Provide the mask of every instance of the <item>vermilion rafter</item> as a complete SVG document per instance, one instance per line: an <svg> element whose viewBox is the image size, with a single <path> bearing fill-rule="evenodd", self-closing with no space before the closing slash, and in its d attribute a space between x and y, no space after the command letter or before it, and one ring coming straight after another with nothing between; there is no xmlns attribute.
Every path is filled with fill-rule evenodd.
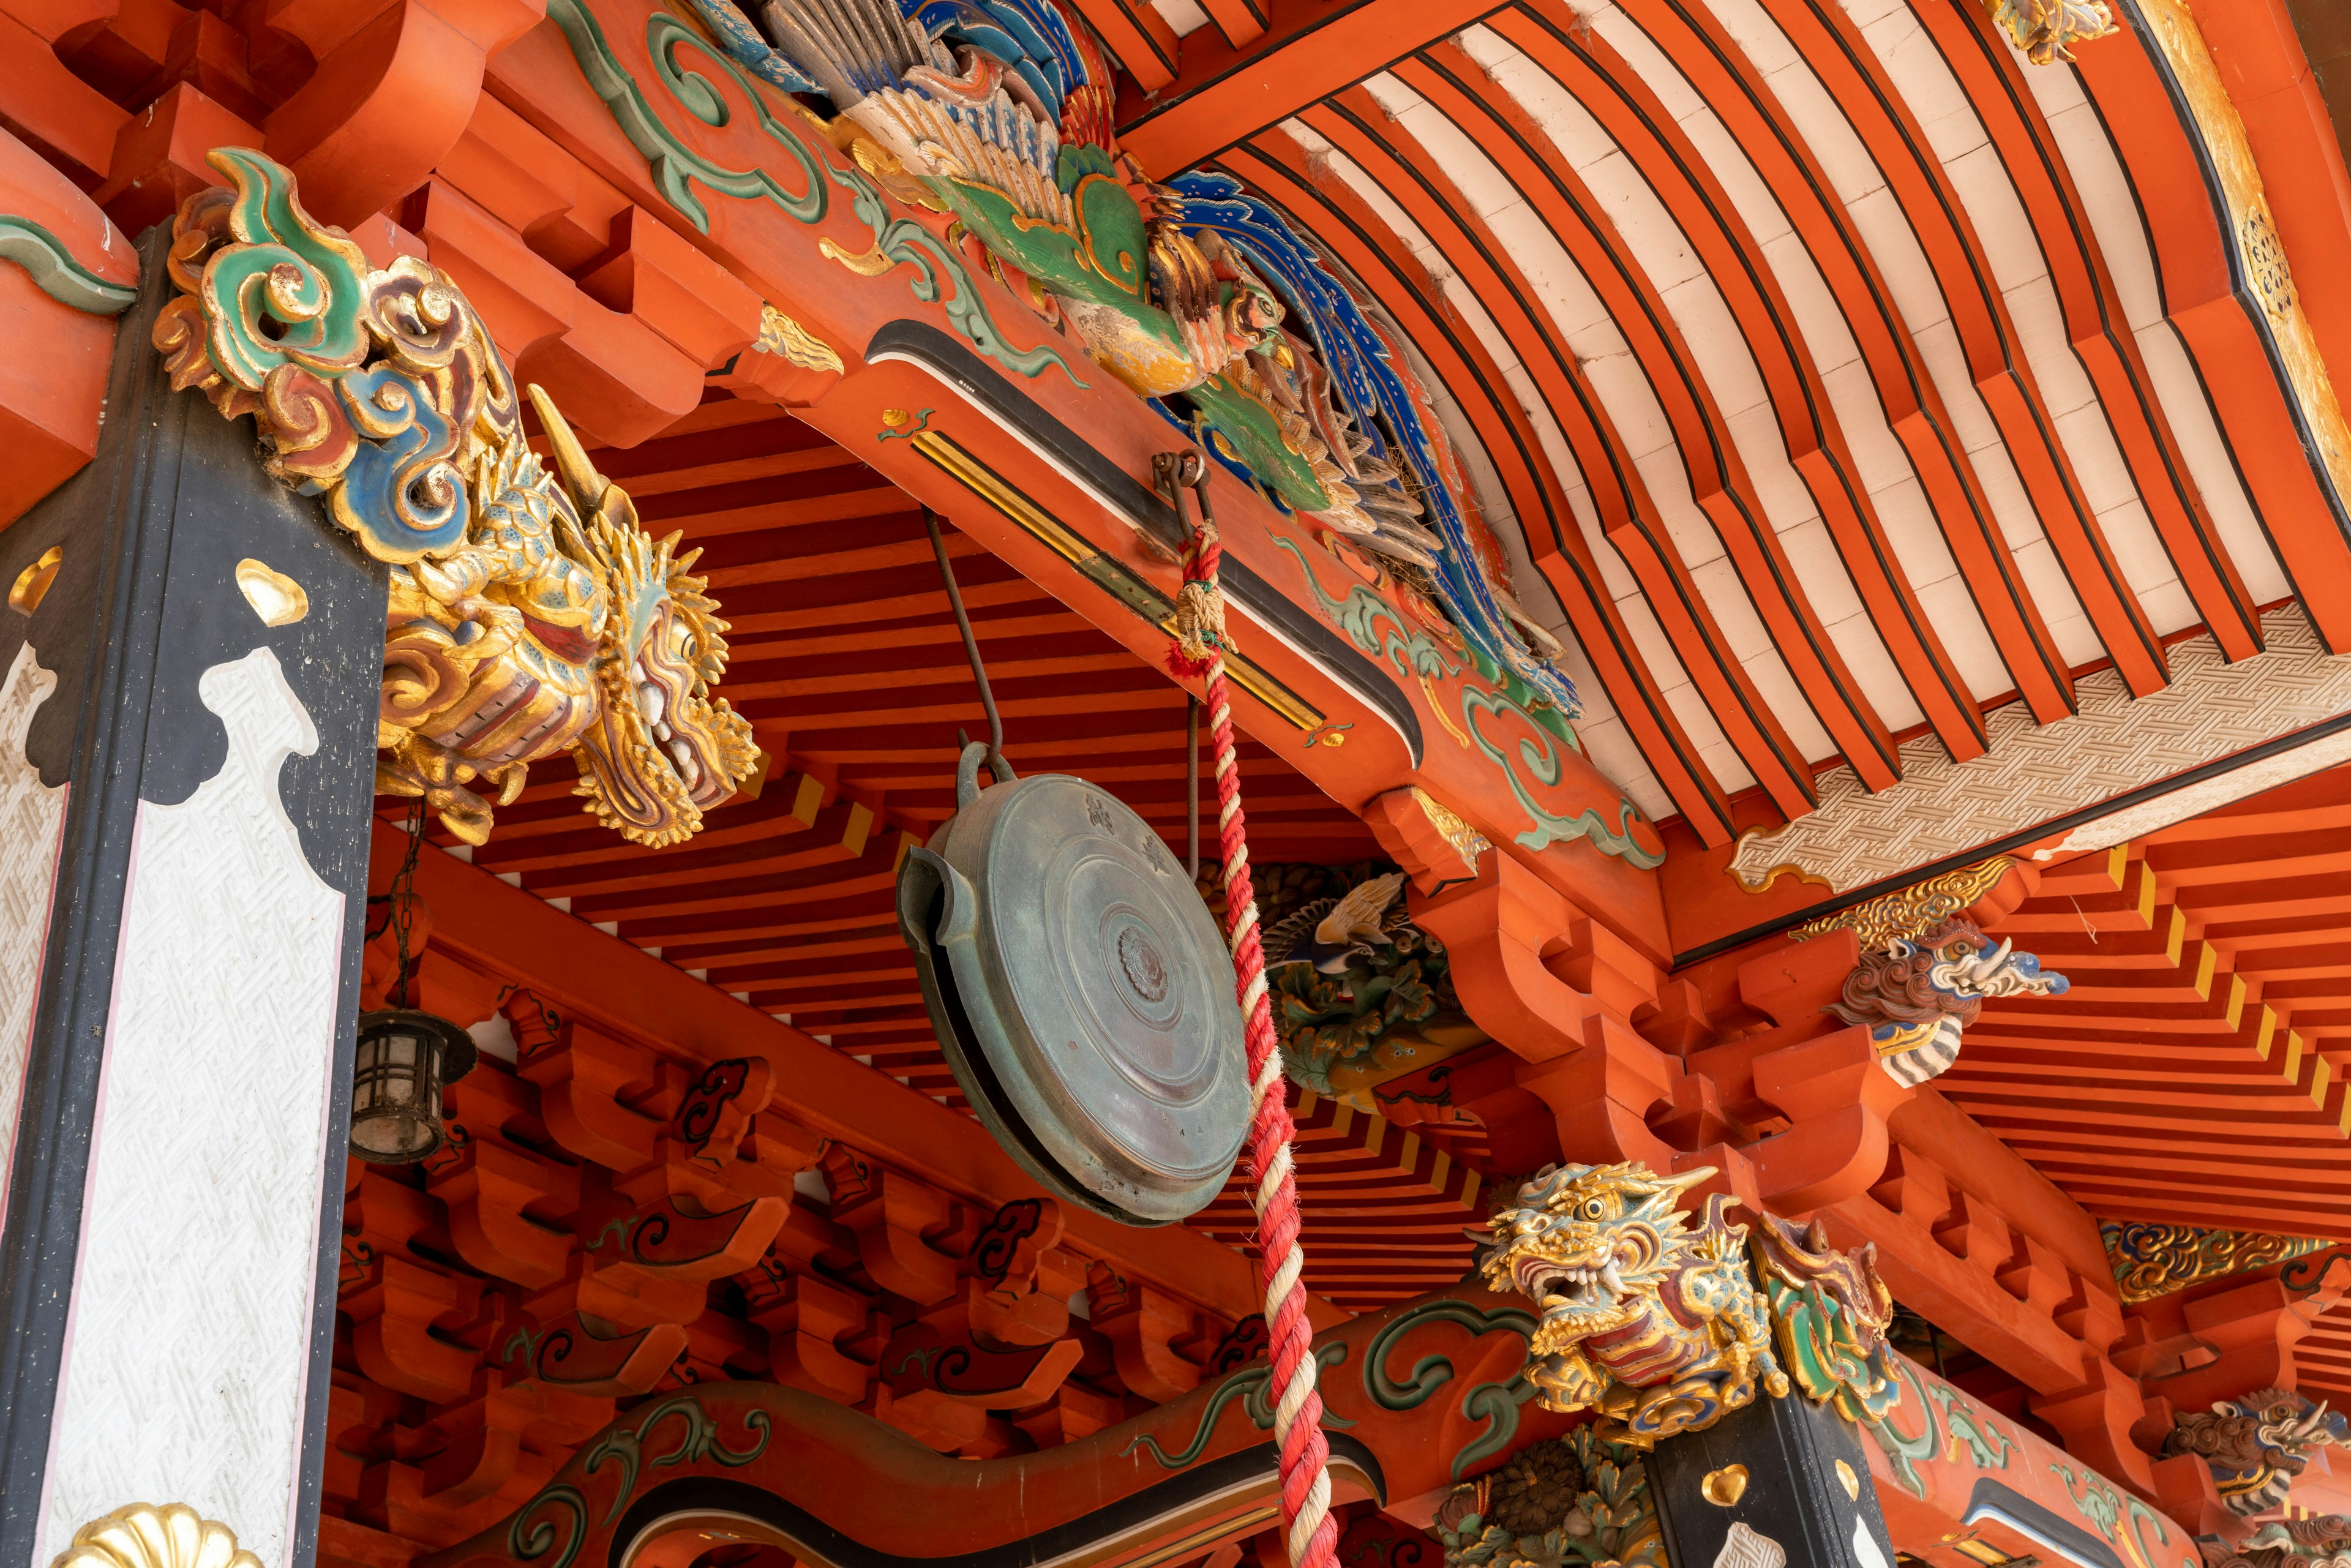
<svg viewBox="0 0 2351 1568"><path fill-rule="evenodd" d="M1861 351L1890 426L1905 448L1955 559L2019 691L2043 723L2072 713L2071 679L2024 585L1938 392L1876 267L1834 195L1834 185L1810 148L1795 134L1760 74L1710 14L1673 0L1635 0L1626 8L1703 96L1772 191L1841 309ZM1566 37L1573 14L1537 3L1553 35ZM1498 31L1516 24L1498 18Z"/></svg>
<svg viewBox="0 0 2351 1568"><path fill-rule="evenodd" d="M1669 708L1610 598L1559 482L1522 408L1483 348L1456 319L1436 314L1398 259L1382 247L1383 227L1350 193L1311 176L1303 156L1287 138L1271 138L1227 154L1226 164L1293 214L1317 214L1329 221L1305 225L1345 266L1353 269L1400 323L1458 400L1498 470L1537 565L1552 583L1583 650L1659 780L1704 842L1727 843L1734 834L1728 800Z"/></svg>
<svg viewBox="0 0 2351 1568"><path fill-rule="evenodd" d="M1572 93L1639 170L1701 257L1747 337L1788 453L1824 519L1863 603L1929 725L1952 757L1965 759L1985 748L1981 715L1898 561L1871 499L1858 481L1855 461L1774 272L1712 170L1662 104L1603 42L1558 28L1556 17L1539 11L1496 17L1490 26ZM1457 69L1451 74L1498 126L1499 135L1523 137L1536 148L1525 111L1481 71ZM1429 52L1432 65L1461 57L1447 47ZM1538 202L1542 187L1520 185Z"/></svg>
<svg viewBox="0 0 2351 1568"><path fill-rule="evenodd" d="M2075 185L2011 48L1987 14L1971 7L1927 5L1917 12L1962 87L1999 152L2036 235L2067 325L2068 339L2094 386L2143 501L2199 614L2231 660L2256 653L2263 645L2256 610L2192 479L2153 386L2111 276L2094 239Z"/></svg>
<svg viewBox="0 0 2351 1568"><path fill-rule="evenodd" d="M1494 0L1265 0L1268 19L1263 36L1238 47L1217 30L1200 29L1183 40L1180 68L1173 80L1153 82L1137 74L1142 94L1123 94L1116 113L1120 141L1155 177L1165 178L1207 160L1420 48L1459 30L1496 8ZM1118 4L1118 0L1087 0L1090 8Z"/></svg>
<svg viewBox="0 0 2351 1568"><path fill-rule="evenodd" d="M1833 641L1805 597L1702 373L1694 364L1678 326L1648 278L1630 264L1615 231L1550 138L1458 47L1448 43L1396 67L1395 76L1470 134L1529 203L1610 307L1612 319L1634 346L1673 427L1697 497L1714 521L1774 640L1824 727L1866 785L1881 789L1899 776L1895 748L1883 720L1864 698ZM1433 162L1423 150L1414 161L1433 174ZM1487 236L1488 247L1507 259L1505 249Z"/></svg>
<svg viewBox="0 0 2351 1568"><path fill-rule="evenodd" d="M1810 771L1735 656L1665 527L1622 439L1531 282L1426 151L1407 136L1381 137L1384 118L1368 92L1357 88L1301 117L1398 202L1484 304L1564 427L1595 493L1612 474L1625 476L1622 521L1608 517L1607 535L1641 580L1684 664L1709 696L1740 755L1785 814L1799 815L1813 805ZM1659 391L1687 461L1724 455L1708 423L1711 410L1686 376L1667 381L1683 356L1682 345L1661 305L1614 268L1591 274L1617 324ZM1843 744L1875 743L1869 721L1837 683L1846 678L1840 660L1832 674L1813 651L1828 640L1807 607L1783 594L1772 597L1764 620L1821 712L1844 721L1830 733ZM1720 466L1693 474L1693 487L1750 581L1768 583L1773 564L1756 539L1760 506L1733 452ZM1591 423L1588 437L1572 428L1571 411ZM1871 751L1885 782L1892 781L1884 757ZM1580 263L1600 262L1588 245Z"/></svg>

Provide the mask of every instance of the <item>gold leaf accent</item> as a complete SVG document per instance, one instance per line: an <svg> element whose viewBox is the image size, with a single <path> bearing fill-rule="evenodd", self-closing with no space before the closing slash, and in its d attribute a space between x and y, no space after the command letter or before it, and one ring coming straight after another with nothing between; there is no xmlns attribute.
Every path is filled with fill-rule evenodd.
<svg viewBox="0 0 2351 1568"><path fill-rule="evenodd" d="M1945 919L1959 914L1990 892L2016 862L2001 854L1967 867L1936 876L1795 927L1791 935L1800 941L1837 928L1852 928L1864 950L1880 950L1892 941L1914 937Z"/></svg>
<svg viewBox="0 0 2351 1568"><path fill-rule="evenodd" d="M1855 1473L1847 1462L1841 1458L1834 1460L1834 1469L1840 1482L1850 1500L1858 1501L1860 1484Z"/></svg>
<svg viewBox="0 0 2351 1568"><path fill-rule="evenodd" d="M1749 1471L1742 1464L1733 1464L1708 1472L1702 1480L1701 1490L1707 1500L1719 1507L1732 1507L1742 1498L1749 1483Z"/></svg>
<svg viewBox="0 0 2351 1568"><path fill-rule="evenodd" d="M259 1559L239 1546L235 1532L226 1525L203 1517L186 1504L154 1505L136 1502L83 1525L75 1534L71 1546L54 1560L50 1568L260 1568Z"/></svg>
<svg viewBox="0 0 2351 1568"><path fill-rule="evenodd" d="M895 263L877 247L853 256L828 236L820 240L820 253L861 276L876 277L890 270Z"/></svg>
<svg viewBox="0 0 2351 1568"><path fill-rule="evenodd" d="M275 627L298 622L308 615L309 608L306 591L297 580L275 570L257 559L248 558L239 562L233 574L241 592L265 625Z"/></svg>
<svg viewBox="0 0 2351 1568"><path fill-rule="evenodd" d="M1430 822L1474 873L1479 857L1492 847L1491 842L1457 813L1416 785L1411 793Z"/></svg>
<svg viewBox="0 0 2351 1568"><path fill-rule="evenodd" d="M754 351L778 354L796 366L804 369L839 372L844 369L843 360L832 347L809 331L795 319L769 305L763 305L760 336L753 346Z"/></svg>
<svg viewBox="0 0 2351 1568"><path fill-rule="evenodd" d="M62 546L52 546L19 573L10 590L7 601L9 607L28 617L37 610L54 581L62 561Z"/></svg>

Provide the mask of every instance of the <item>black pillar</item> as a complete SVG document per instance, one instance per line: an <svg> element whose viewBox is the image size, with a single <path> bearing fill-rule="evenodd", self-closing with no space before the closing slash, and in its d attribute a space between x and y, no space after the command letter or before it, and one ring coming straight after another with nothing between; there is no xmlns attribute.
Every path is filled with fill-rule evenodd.
<svg viewBox="0 0 2351 1568"><path fill-rule="evenodd" d="M90 465L0 536L0 671L10 674L18 723L0 737L0 797L22 813L0 847L0 939L37 962L37 984L0 1049L0 1113L6 1188L0 1244L0 1565L39 1568L90 1514L131 1501L185 1502L229 1525L273 1568L298 1568L315 1557L370 816L387 578L324 514L264 473L251 419L225 420L200 392L171 391L148 334L171 289L161 228L142 239L143 289L121 319L99 451ZM143 1283L123 1267L134 1250L151 1271Z"/></svg>
<svg viewBox="0 0 2351 1568"><path fill-rule="evenodd" d="M1670 1563L1677 1568L1771 1568L1775 1546L1787 1568L1893 1568L1895 1555L1856 1430L1834 1412L1793 1393L1779 1399L1761 1395L1747 1407L1726 1415L1711 1428L1663 1440L1656 1445L1651 1467Z"/></svg>

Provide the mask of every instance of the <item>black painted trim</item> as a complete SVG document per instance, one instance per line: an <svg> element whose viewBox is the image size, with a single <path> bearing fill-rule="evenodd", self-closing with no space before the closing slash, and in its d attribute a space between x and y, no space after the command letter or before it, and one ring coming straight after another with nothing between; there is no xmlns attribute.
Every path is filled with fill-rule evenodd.
<svg viewBox="0 0 2351 1568"><path fill-rule="evenodd" d="M1164 548L1179 550L1185 541L1185 525L1163 495L1139 481L1054 415L995 373L965 344L927 322L902 319L883 324L864 350L868 362L893 358L914 361L1017 433L1021 439L1065 468ZM1419 716L1399 687L1376 664L1317 618L1228 553L1218 567L1224 591L1253 619L1273 631L1326 677L1383 715L1403 735L1416 768L1425 754Z"/></svg>
<svg viewBox="0 0 2351 1568"><path fill-rule="evenodd" d="M327 519L321 503L295 497L260 469L250 423L223 421L199 392L172 392L148 333L171 285L163 264L169 231L159 225L140 242L146 286L119 331L99 453L90 464L0 536L0 583L57 545L64 558L49 591L30 618L0 609L0 670L27 641L58 684L35 714L25 751L47 784L69 786L0 1248L0 1561L32 1557L69 1316L133 836L141 803L178 805L222 770L228 731L198 695L204 672L267 646L318 733L318 750L285 759L277 783L309 867L345 897L336 1040L348 1039L355 1019L363 926L386 573ZM350 1055L338 1050L331 1074L315 1285L288 1568L312 1561L324 1465L348 1117ZM304 584L310 613L288 626L264 627L234 583L235 563L256 556Z"/></svg>
<svg viewBox="0 0 2351 1568"><path fill-rule="evenodd" d="M2199 766L2170 777L2021 830L2004 837L1917 866L1673 956L1674 971L1948 872L1954 871L2208 779L2350 729L2351 711Z"/></svg>
<svg viewBox="0 0 2351 1568"><path fill-rule="evenodd" d="M1279 1447L1270 1440L1199 1463L1098 1509L1017 1541L975 1551L916 1558L874 1549L822 1521L796 1504L752 1483L715 1476L684 1477L651 1489L628 1509L612 1534L605 1568L624 1568L632 1546L662 1518L700 1511L726 1511L758 1520L791 1537L834 1568L1027 1568L1075 1552L1259 1476L1270 1482L1278 1477ZM1361 1441L1341 1433L1327 1436L1333 1461L1362 1469L1381 1503L1386 1500L1385 1480L1377 1458Z"/></svg>
<svg viewBox="0 0 2351 1568"><path fill-rule="evenodd" d="M2003 1517L2043 1539L2044 1543L2090 1568L2128 1568L2122 1556L2112 1546L2085 1529L2062 1518L1995 1479L1980 1477L1970 1492L1962 1523L1971 1523L1992 1513Z"/></svg>

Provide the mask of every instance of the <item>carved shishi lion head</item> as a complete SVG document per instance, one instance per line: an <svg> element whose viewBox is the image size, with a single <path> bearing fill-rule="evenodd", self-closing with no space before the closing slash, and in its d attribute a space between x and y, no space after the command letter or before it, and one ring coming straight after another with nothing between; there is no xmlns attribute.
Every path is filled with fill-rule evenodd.
<svg viewBox="0 0 2351 1568"><path fill-rule="evenodd" d="M2191 1453L2205 1459L2226 1507L2243 1518L2279 1508L2288 1498L2292 1479L2304 1469L2314 1449L2351 1441L2351 1419L2297 1392L2271 1386L2212 1405L2210 1411L2179 1415L2162 1448L2165 1458Z"/></svg>
<svg viewBox="0 0 2351 1568"><path fill-rule="evenodd" d="M1869 1027L1883 1066L1900 1082L1915 1085L1938 1075L1957 1060L1963 1030L1975 1022L1985 998L2062 994L2069 988L2064 976L2043 972L2034 955L2015 952L2007 939L1995 943L1970 920L1954 916L1913 938L1896 938L1881 951L1865 952L1844 985L1842 999L1827 1009L1847 1023Z"/></svg>
<svg viewBox="0 0 2351 1568"><path fill-rule="evenodd" d="M1542 1321L1530 1349L1538 1358L1629 1323L1657 1296L1661 1280L1690 1251L1687 1216L1675 1207L1680 1193L1712 1175L1711 1170L1662 1176L1635 1164L1602 1166L1568 1166L1539 1176L1521 1188L1513 1203L1496 1212L1492 1224L1498 1243L1481 1267L1491 1289L1522 1293L1542 1310Z"/></svg>

